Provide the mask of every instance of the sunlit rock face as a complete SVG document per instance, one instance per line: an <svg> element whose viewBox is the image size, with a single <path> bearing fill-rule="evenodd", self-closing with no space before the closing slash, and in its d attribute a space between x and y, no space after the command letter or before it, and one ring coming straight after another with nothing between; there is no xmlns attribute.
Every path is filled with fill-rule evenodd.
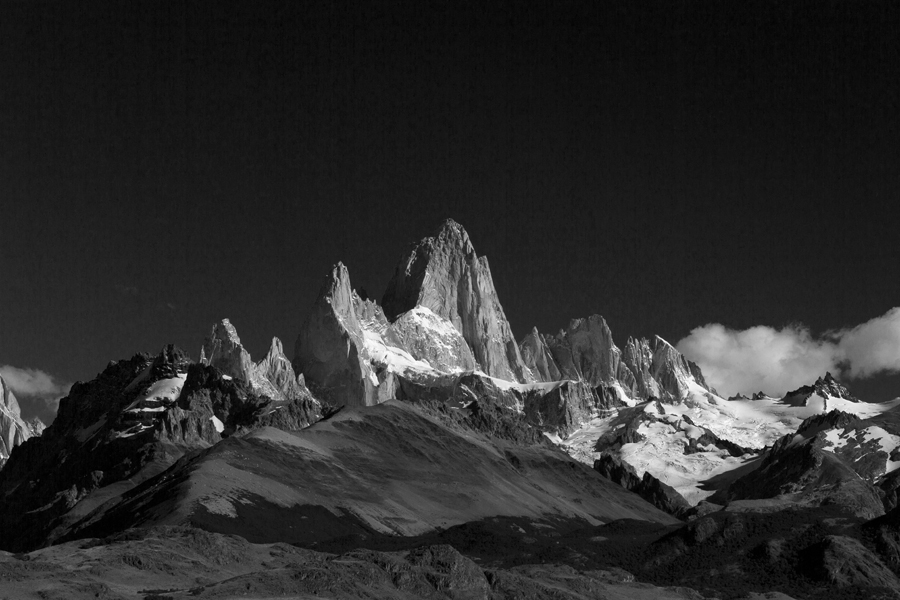
<svg viewBox="0 0 900 600"><path fill-rule="evenodd" d="M415 358L426 362L435 369L446 372L475 370L477 366L474 356L462 334L447 320L423 306L418 306L398 316L391 326L402 346Z"/></svg>
<svg viewBox="0 0 900 600"><path fill-rule="evenodd" d="M559 380L563 378L547 344L546 337L538 331L536 327L520 342L520 350L523 360L538 380L546 382Z"/></svg>
<svg viewBox="0 0 900 600"><path fill-rule="evenodd" d="M40 432L35 433L35 429L24 422L21 417L20 407L16 398L6 381L0 376L0 468L5 463L13 449L34 435L40 435Z"/></svg>
<svg viewBox="0 0 900 600"><path fill-rule="evenodd" d="M587 318L573 319L566 330L547 339L552 354L564 379L585 381L594 388L604 383L610 383L616 380L621 353L614 343L610 329L603 318L597 314Z"/></svg>
<svg viewBox="0 0 900 600"><path fill-rule="evenodd" d="M280 401L298 398L306 392L304 383L295 374L290 362L284 354L281 342L277 337L273 339L267 356L257 364L253 362L249 353L243 346L235 328L227 318L214 324L200 351L200 362L215 367L227 376L239 379L250 385L251 389L258 394Z"/></svg>
<svg viewBox="0 0 900 600"><path fill-rule="evenodd" d="M302 373L314 394L335 405L376 405L378 382L364 355L366 345L357 310L363 302L351 287L348 270L342 263L337 263L327 277L311 312L302 326L295 347L294 369Z"/></svg>
<svg viewBox="0 0 900 600"><path fill-rule="evenodd" d="M676 403L689 395L692 383L708 390L699 367L687 359L666 341L657 336L652 340L628 338L623 352L614 343L609 326L601 316L593 315L587 318L573 319L566 328L555 335L542 335L535 329L520 342L520 351L526 365L540 381L553 381L561 379L583 381L595 388L615 387L622 390L630 399L645 400L653 398Z"/></svg>
<svg viewBox="0 0 900 600"><path fill-rule="evenodd" d="M418 306L422 306L452 323L468 343L477 362L488 375L516 382L531 382L534 377L523 361L495 289L486 257L478 257L465 230L456 222L447 219L433 237L428 237L413 245L400 261L384 295L382 304L388 318L393 322L402 314Z"/></svg>

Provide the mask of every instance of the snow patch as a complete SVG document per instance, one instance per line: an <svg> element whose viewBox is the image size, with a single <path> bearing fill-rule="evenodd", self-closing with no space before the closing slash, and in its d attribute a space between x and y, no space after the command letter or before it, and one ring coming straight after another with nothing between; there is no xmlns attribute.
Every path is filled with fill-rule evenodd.
<svg viewBox="0 0 900 600"><path fill-rule="evenodd" d="M224 497L208 497L200 500L200 504L211 513L237 519L237 513L233 505L230 500Z"/></svg>
<svg viewBox="0 0 900 600"><path fill-rule="evenodd" d="M512 390L516 390L522 392L526 392L538 390L545 392L549 392L558 388L565 384L568 380L546 382L524 383L514 382L490 376L483 372L475 370L475 373L481 377L488 379L498 388L505 391Z"/></svg>
<svg viewBox="0 0 900 600"><path fill-rule="evenodd" d="M148 401L152 403L161 402L172 403L180 394L187 376L187 373L181 373L172 378L161 379L153 383L147 391L142 394L125 409L125 411L142 407L142 404Z"/></svg>
<svg viewBox="0 0 900 600"><path fill-rule="evenodd" d="M564 444L563 440L559 436L559 435L555 433L543 432L543 435L547 437L549 440L558 445Z"/></svg>
<svg viewBox="0 0 900 600"><path fill-rule="evenodd" d="M210 417L210 421L212 422L214 427L217 432L221 434L224 430L224 425L220 419L214 415Z"/></svg>
<svg viewBox="0 0 900 600"><path fill-rule="evenodd" d="M832 452L836 449L846 446L848 441L848 436L842 434L847 430L840 432L836 429L832 429L826 432L825 439L826 445L824 449Z"/></svg>

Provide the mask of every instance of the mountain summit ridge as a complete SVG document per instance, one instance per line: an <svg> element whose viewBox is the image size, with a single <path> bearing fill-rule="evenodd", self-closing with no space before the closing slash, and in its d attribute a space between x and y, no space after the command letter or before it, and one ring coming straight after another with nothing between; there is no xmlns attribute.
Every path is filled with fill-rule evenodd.
<svg viewBox="0 0 900 600"><path fill-rule="evenodd" d="M401 258L382 298L382 305L389 320L394 321L404 312L423 305L437 315L451 322L462 334L484 372L491 376L522 383L534 382L535 378L523 361L496 291L487 258L477 255L468 234L460 224L447 218L432 237L427 237L412 245Z"/></svg>

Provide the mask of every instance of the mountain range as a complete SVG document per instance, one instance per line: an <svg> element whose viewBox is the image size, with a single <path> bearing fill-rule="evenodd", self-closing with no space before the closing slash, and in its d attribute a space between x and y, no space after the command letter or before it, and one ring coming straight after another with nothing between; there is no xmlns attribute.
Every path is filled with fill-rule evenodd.
<svg viewBox="0 0 900 600"><path fill-rule="evenodd" d="M380 303L353 289L348 268L340 262L329 268L289 359L275 337L266 356L255 363L228 318L213 324L200 346L198 359L173 346L111 362L94 380L73 384L50 427L23 421L14 394L0 378L0 591L16 597L257 598L813 598L900 597L900 402L865 403L829 374L778 399L759 394L724 398L705 381L702 370L662 338L628 338L620 349L601 315L574 318L554 334L534 329L517 342L496 292L487 258L478 254L462 225L448 219L434 234L406 247Z"/></svg>

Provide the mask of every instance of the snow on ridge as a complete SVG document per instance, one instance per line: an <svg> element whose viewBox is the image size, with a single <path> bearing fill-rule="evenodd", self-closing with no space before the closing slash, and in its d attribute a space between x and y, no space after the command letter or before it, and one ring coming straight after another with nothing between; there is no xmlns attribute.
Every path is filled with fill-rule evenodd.
<svg viewBox="0 0 900 600"><path fill-rule="evenodd" d="M140 395L125 409L126 411L138 408L143 408L142 404L146 402L164 402L169 403L173 402L180 394L187 377L187 373L178 373L175 377L169 378L161 379L153 383L147 391Z"/></svg>
<svg viewBox="0 0 900 600"><path fill-rule="evenodd" d="M546 382L520 383L498 378L489 375L479 370L473 372L479 376L489 380L498 388L505 391L513 389L521 392L525 392L537 390L548 392L556 389L568 382L575 382L571 380L565 380Z"/></svg>
<svg viewBox="0 0 900 600"><path fill-rule="evenodd" d="M363 347L370 360L385 365L388 371L400 374L417 374L429 376L439 376L443 374L426 362L416 359L405 350L387 344L378 332L363 328ZM373 382L377 386L377 380Z"/></svg>
<svg viewBox="0 0 900 600"><path fill-rule="evenodd" d="M857 402L829 396L800 407L791 405L774 398L726 400L690 380L687 384L688 393L677 404L648 402L643 406L637 403L637 409L652 415L650 424L642 423L637 431L646 439L622 445L619 457L641 473L648 472L674 488L693 504L713 493L699 489L701 482L745 464L749 457L732 457L727 452L711 446L700 452L684 454L683 447L692 439L699 439L705 427L718 437L746 448L761 449L796 431L805 418L837 409L866 418L876 416L900 405L900 399L880 404ZM593 420L571 434L562 444L571 456L589 464L601 454L595 451L596 440L612 430L617 415ZM882 450L887 452L900 445L900 438L876 426L871 426L863 433L867 442L877 438ZM847 444L850 433L844 434L836 430L826 432L827 450L835 450ZM900 468L900 461L887 460L887 473Z"/></svg>

